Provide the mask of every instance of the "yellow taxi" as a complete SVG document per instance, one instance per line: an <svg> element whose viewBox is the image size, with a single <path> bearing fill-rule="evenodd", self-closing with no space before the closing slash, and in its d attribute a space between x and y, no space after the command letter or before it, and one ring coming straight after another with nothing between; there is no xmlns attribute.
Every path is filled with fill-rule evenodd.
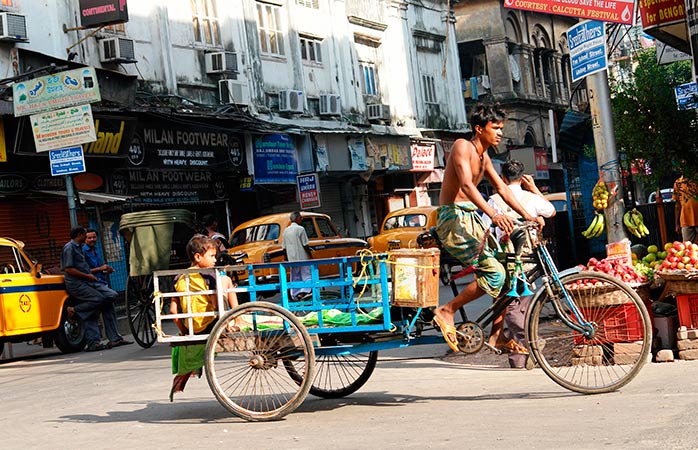
<svg viewBox="0 0 698 450"><path fill-rule="evenodd" d="M437 210L437 206L417 206L396 210L388 214L382 224L379 234L368 238L368 242L373 252L380 253L401 248L417 248L417 237L425 231L436 225Z"/></svg>
<svg viewBox="0 0 698 450"><path fill-rule="evenodd" d="M42 266L27 254L21 241L8 238L0 238L0 354L6 342L24 342L41 336L45 344L52 340L63 353L78 352L85 347L84 329L78 316L69 322L66 309L71 300L65 288L63 275L49 275L42 272Z"/></svg>
<svg viewBox="0 0 698 450"><path fill-rule="evenodd" d="M227 251L231 254L246 254L244 264L285 261L282 243L283 232L290 224L290 213L280 213L265 216L245 222L236 227L230 237L231 248ZM366 241L359 239L342 237L328 215L324 214L308 212L301 212L302 220L300 225L305 228L314 259L332 258L356 255L358 251L368 247ZM255 276L260 280L277 278L278 274L270 269L256 271ZM319 265L320 276L336 275L337 265L324 265ZM241 282L247 277L246 272L237 272Z"/></svg>

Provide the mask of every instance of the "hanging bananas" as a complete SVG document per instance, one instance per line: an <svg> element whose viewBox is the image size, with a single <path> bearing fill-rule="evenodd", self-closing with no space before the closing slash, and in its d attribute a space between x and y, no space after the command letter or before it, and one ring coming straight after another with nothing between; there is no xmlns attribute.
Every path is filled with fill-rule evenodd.
<svg viewBox="0 0 698 450"><path fill-rule="evenodd" d="M604 232L605 228L605 217L603 213L595 213L595 216L588 228L581 234L588 239L599 237Z"/></svg>
<svg viewBox="0 0 698 450"><path fill-rule="evenodd" d="M592 203L594 208L598 210L602 210L608 207L608 202L610 195L610 193L607 186L603 180L599 180L594 187L592 191Z"/></svg>
<svg viewBox="0 0 698 450"><path fill-rule="evenodd" d="M649 231L644 223L644 219L641 213L637 209L633 209L626 212L623 217L623 222L626 227L630 233L639 238L642 238L649 235Z"/></svg>

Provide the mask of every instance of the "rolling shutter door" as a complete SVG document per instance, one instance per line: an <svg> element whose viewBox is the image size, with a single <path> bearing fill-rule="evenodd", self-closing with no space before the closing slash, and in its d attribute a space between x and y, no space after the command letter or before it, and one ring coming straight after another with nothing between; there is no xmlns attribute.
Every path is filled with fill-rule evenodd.
<svg viewBox="0 0 698 450"><path fill-rule="evenodd" d="M313 211L327 214L331 217L332 221L335 225L342 233L345 237L347 228L345 224L344 215L341 198L341 184L336 182L323 182L321 179L320 184L321 207Z"/></svg>

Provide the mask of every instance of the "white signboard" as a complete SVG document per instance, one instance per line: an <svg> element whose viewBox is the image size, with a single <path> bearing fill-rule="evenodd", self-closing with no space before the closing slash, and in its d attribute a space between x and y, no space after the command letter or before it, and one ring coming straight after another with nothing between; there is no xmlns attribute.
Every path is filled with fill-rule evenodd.
<svg viewBox="0 0 698 450"><path fill-rule="evenodd" d="M660 40L655 40L656 46L657 64L662 65L684 60L690 60L691 56L659 41Z"/></svg>
<svg viewBox="0 0 698 450"><path fill-rule="evenodd" d="M575 25L567 30L568 45L570 53L571 68L573 83L587 76L607 69L606 36L604 22L596 21L585 21Z"/></svg>
<svg viewBox="0 0 698 450"><path fill-rule="evenodd" d="M36 146L38 152L69 147L89 142L96 141L96 135L90 104L66 108L55 111L47 112L31 116L30 121Z"/></svg>
<svg viewBox="0 0 698 450"><path fill-rule="evenodd" d="M92 66L68 71L61 72L13 84L13 103L15 116L23 116L63 108L70 106L96 102L100 101L101 97L95 71Z"/></svg>
<svg viewBox="0 0 698 450"><path fill-rule="evenodd" d="M52 176L67 175L75 173L86 172L82 146L74 147L56 150L51 150L49 154L51 173Z"/></svg>

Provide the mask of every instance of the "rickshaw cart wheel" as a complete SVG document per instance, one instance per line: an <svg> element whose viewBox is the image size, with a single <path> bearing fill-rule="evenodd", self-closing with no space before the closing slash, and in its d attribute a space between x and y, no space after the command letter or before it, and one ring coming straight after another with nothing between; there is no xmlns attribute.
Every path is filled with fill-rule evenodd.
<svg viewBox="0 0 698 450"><path fill-rule="evenodd" d="M135 340L142 348L149 348L154 344L157 336L153 326L156 322L155 305L153 301L153 279L152 275L144 275L140 276L129 276L126 294L126 306L129 324L130 329Z"/></svg>
<svg viewBox="0 0 698 450"><path fill-rule="evenodd" d="M294 411L303 401L309 392L314 375L315 357L311 339L306 329L294 315L280 306L266 302L253 302L239 306L225 314L214 327L207 341L205 367L209 386L220 403L229 411L239 417L251 421L268 421L277 420ZM287 375L284 362L289 359L302 359L305 363L296 366L304 381L296 383Z"/></svg>

